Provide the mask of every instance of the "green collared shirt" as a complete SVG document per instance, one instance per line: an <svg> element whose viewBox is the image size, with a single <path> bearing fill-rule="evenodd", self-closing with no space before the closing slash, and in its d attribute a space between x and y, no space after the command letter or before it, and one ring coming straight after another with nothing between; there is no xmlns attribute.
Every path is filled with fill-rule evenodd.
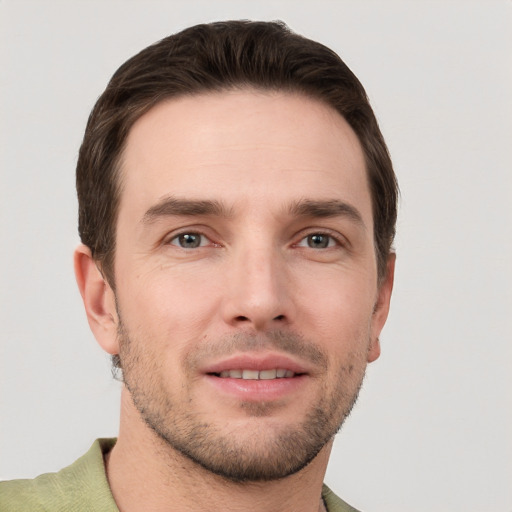
<svg viewBox="0 0 512 512"><path fill-rule="evenodd" d="M98 439L93 444L89 451L69 466L56 473L49 473L41 475L34 479L25 479L0 482L0 512L20 512L24 511L37 512L119 512L109 487L105 471L103 455L111 450L115 443L116 439ZM322 496L329 512L358 512L335 495L328 487L324 485Z"/></svg>

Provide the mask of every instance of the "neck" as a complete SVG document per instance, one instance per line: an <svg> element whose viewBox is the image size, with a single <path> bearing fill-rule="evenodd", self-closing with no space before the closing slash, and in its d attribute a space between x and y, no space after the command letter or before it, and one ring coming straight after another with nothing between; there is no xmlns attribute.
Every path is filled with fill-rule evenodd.
<svg viewBox="0 0 512 512"><path fill-rule="evenodd" d="M120 431L118 441L106 460L107 475L112 492L120 512L130 512L140 510L151 510L157 512L176 510L191 512L209 510L254 512L264 510L270 512L315 512L323 510L321 491L331 445L325 446L310 464L294 475L270 482L235 483L213 474L179 453L156 435L141 419L127 391L123 389Z"/></svg>

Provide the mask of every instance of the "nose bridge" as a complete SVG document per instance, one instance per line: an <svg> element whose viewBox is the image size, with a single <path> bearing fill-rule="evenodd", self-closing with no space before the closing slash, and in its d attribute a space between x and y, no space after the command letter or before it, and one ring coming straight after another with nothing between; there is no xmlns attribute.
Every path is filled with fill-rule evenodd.
<svg viewBox="0 0 512 512"><path fill-rule="evenodd" d="M233 252L232 259L233 271L227 299L228 305L228 322L249 324L256 329L264 329L268 327L274 322L281 322L285 319L289 319L290 314L287 297L286 282L283 254L272 241L256 235L251 240L240 244Z"/></svg>

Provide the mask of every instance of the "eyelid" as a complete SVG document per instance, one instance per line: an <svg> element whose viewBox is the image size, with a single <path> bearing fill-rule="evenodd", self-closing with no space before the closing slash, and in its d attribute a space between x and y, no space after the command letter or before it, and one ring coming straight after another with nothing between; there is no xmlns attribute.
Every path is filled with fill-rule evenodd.
<svg viewBox="0 0 512 512"><path fill-rule="evenodd" d="M161 245L171 245L177 247L181 249L186 249L181 247L176 243L171 243L176 240L183 235L190 234L197 235L208 241L208 243L202 243L197 247L199 248L207 246L207 245L220 246L220 244L215 242L212 235L207 233L208 230L202 227L194 226L186 226L175 230L167 234L162 240Z"/></svg>
<svg viewBox="0 0 512 512"><path fill-rule="evenodd" d="M167 240L166 244L175 246L182 249L194 249L206 246L205 245L204 240L211 242L207 236L201 233L197 232L190 231L186 231L175 235ZM188 248L180 246L178 242L180 237L184 235L192 235L200 237L201 240L198 247Z"/></svg>
<svg viewBox="0 0 512 512"><path fill-rule="evenodd" d="M306 230L304 230L297 234L298 241L293 244L293 245L297 246L309 236L316 235L328 236L334 241L337 246L347 248L351 245L350 244L346 237L337 231L332 230L328 228L309 228Z"/></svg>

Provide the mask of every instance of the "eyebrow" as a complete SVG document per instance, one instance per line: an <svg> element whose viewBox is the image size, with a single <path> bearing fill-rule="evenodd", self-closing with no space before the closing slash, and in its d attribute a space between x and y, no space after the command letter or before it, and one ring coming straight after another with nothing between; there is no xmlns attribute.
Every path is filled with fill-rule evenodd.
<svg viewBox="0 0 512 512"><path fill-rule="evenodd" d="M173 196L169 196L163 198L156 204L148 209L141 220L145 224L150 224L163 217L174 216L214 216L227 218L232 216L232 211L216 200L194 200L178 198ZM290 215L297 217L314 217L319 218L342 217L346 217L365 228L365 226L362 216L358 210L353 206L341 200L309 200L305 199L291 204L287 209Z"/></svg>
<svg viewBox="0 0 512 512"><path fill-rule="evenodd" d="M346 202L339 200L302 200L291 205L289 209L291 215L298 216L324 218L337 217L346 217L365 228L365 225L362 216L358 209Z"/></svg>
<svg viewBox="0 0 512 512"><path fill-rule="evenodd" d="M192 216L207 215L223 217L229 217L231 212L224 207L221 203L215 200L191 200L172 197L165 197L156 204L148 209L141 220L145 224L149 224L155 221L159 218L171 216Z"/></svg>

